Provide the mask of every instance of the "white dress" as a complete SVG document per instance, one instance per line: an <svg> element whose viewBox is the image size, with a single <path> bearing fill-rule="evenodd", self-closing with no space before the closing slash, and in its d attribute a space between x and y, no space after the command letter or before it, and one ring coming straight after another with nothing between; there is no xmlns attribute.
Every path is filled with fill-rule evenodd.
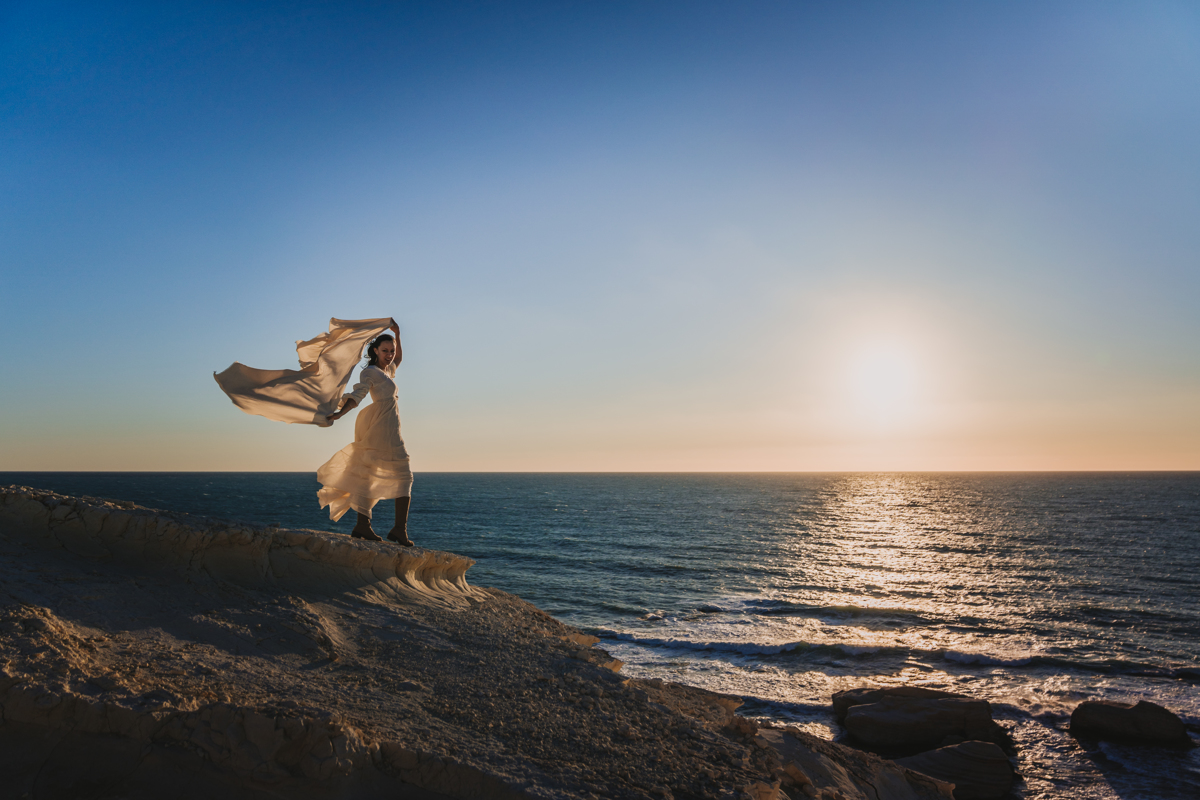
<svg viewBox="0 0 1200 800"><path fill-rule="evenodd" d="M411 496L412 476L408 454L401 436L394 362L384 369L371 365L361 370L358 384L343 399L355 399L360 405L369 391L373 402L360 411L355 421L355 440L337 453L318 470L317 476L323 487L317 494L322 508L329 506L331 520L338 521L350 508L370 518L372 508L378 500Z"/></svg>

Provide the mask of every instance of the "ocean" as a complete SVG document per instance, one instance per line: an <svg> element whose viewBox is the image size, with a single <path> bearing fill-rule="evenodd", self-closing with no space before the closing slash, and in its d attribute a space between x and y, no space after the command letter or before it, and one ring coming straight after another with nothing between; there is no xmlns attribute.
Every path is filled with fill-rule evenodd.
<svg viewBox="0 0 1200 800"><path fill-rule="evenodd" d="M601 638L600 646L626 663L623 674L677 681L744 697L743 715L794 725L830 739L842 734L829 709L832 692L864 685L921 685L987 699L1018 745L1019 798L1200 799L1200 749L1166 749L1076 742L1066 731L1071 709L1083 699L1150 700L1177 712L1200 739L1200 475L1194 473L515 474L418 474L409 531L417 544L475 558L467 580L516 594L559 618ZM334 524L317 506L314 473L0 473L0 485L18 484L260 524L349 532L353 514ZM384 534L391 525L391 503L380 503L374 526Z"/></svg>

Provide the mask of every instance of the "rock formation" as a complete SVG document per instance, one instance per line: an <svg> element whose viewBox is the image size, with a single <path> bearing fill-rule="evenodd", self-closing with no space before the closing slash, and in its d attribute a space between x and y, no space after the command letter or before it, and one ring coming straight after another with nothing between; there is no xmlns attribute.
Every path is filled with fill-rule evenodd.
<svg viewBox="0 0 1200 800"><path fill-rule="evenodd" d="M1186 744L1190 741L1184 724L1180 717L1159 705L1144 701L1133 704L1108 701L1084 701L1077 706L1071 715L1070 730L1073 735L1101 739L1152 744Z"/></svg>
<svg viewBox="0 0 1200 800"><path fill-rule="evenodd" d="M1000 747L990 742L969 741L961 744L941 748L910 757L897 759L898 764L942 781L953 784L955 800L999 800L1007 795L1014 780L1015 772L1006 755Z"/></svg>
<svg viewBox="0 0 1200 800"><path fill-rule="evenodd" d="M899 686L883 688L875 687L863 687L837 692L832 696L832 707L837 721L843 724L850 707L878 702L886 697L927 699L940 698L965 698L965 695L922 687Z"/></svg>
<svg viewBox="0 0 1200 800"><path fill-rule="evenodd" d="M913 754L936 748L974 740L992 742L1011 750L1011 741L1004 729L993 721L989 702L953 693L917 687L896 687L892 688L860 688L835 694L833 700L835 715L855 740L869 749L892 754L906 753Z"/></svg>
<svg viewBox="0 0 1200 800"><path fill-rule="evenodd" d="M596 642L508 593L469 586L465 557L320 532L262 528L11 486L0 492L0 765L11 797L298 798L698 798L923 800L950 797L948 786L881 759L795 732L761 728L733 713L740 699L672 684L620 678L620 663L591 646Z"/></svg>
<svg viewBox="0 0 1200 800"><path fill-rule="evenodd" d="M861 687L834 694L832 702L835 715L856 743L871 751L893 756L906 755L896 760L896 764L952 786L955 800L999 800L1007 795L1017 775L1005 753L1016 753L1011 738L992 718L990 703L955 693L919 687Z"/></svg>
<svg viewBox="0 0 1200 800"><path fill-rule="evenodd" d="M900 764L816 738L795 729L764 728L759 730L755 740L758 746L776 753L782 766L781 782L790 792L792 797L809 797L824 800L874 800L884 798L920 800L952 797L953 785L909 769Z"/></svg>

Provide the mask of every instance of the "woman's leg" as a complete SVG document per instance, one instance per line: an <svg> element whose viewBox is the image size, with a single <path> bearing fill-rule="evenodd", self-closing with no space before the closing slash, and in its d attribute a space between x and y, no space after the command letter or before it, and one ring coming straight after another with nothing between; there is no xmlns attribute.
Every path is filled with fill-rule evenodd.
<svg viewBox="0 0 1200 800"><path fill-rule="evenodd" d="M370 517L356 511L357 519L351 535L356 538L364 539L372 541L382 541L382 539L374 532L370 521Z"/></svg>
<svg viewBox="0 0 1200 800"><path fill-rule="evenodd" d="M396 521L395 526L388 534L388 539L399 543L404 546L412 546L413 542L408 538L407 531L407 520L411 498L409 497L399 497L395 499L395 517Z"/></svg>

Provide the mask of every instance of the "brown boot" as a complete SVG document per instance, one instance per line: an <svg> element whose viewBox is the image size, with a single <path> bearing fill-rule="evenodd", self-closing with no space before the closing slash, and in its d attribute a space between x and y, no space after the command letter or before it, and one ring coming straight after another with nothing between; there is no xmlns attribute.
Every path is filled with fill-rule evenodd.
<svg viewBox="0 0 1200 800"><path fill-rule="evenodd" d="M389 533L387 538L391 541L397 542L400 546L410 547L415 544L408 538L407 531L407 520L411 497L401 497L395 499L396 515L396 524Z"/></svg>
<svg viewBox="0 0 1200 800"><path fill-rule="evenodd" d="M352 537L362 539L369 541L384 541L373 530L370 522L370 518L356 511L357 517L356 523L351 533Z"/></svg>

